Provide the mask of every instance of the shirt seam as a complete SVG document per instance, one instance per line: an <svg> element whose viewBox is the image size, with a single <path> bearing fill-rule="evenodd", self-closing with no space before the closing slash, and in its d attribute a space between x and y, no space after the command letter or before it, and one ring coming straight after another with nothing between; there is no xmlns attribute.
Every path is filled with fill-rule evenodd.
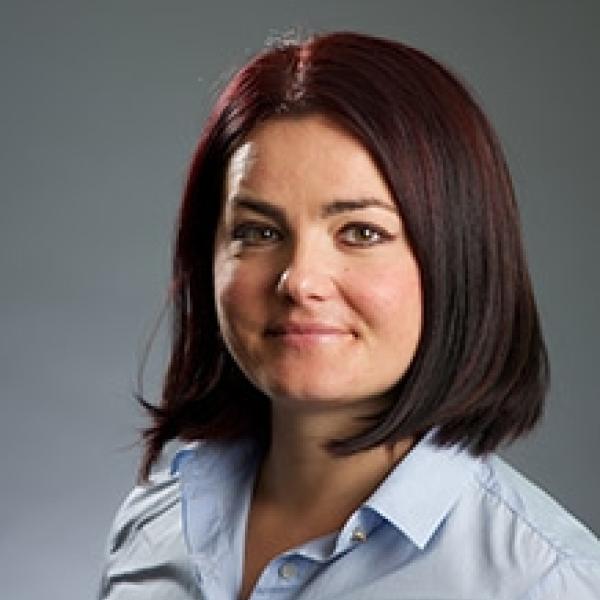
<svg viewBox="0 0 600 600"><path fill-rule="evenodd" d="M598 564L596 560L585 558L577 558L561 556L558 556L543 576L539 579L518 599L521 600L527 600L531 598L532 594L536 594L541 587L545 584L548 579L556 574L559 570L568 568L572 570L575 569L576 565L584 565L589 563L593 566Z"/></svg>
<svg viewBox="0 0 600 600"><path fill-rule="evenodd" d="M566 560L577 558L572 555L573 548L563 548L558 545L555 540L538 527L525 515L521 512L496 490L482 480L479 472L476 476L476 482L480 488L496 499L499 503L513 514L517 519L528 527L535 535L546 543L554 552L556 556L552 566L558 564L559 559Z"/></svg>

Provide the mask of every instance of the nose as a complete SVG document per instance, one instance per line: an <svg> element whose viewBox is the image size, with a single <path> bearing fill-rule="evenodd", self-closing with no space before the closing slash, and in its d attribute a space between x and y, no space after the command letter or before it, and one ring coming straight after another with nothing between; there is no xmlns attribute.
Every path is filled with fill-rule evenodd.
<svg viewBox="0 0 600 600"><path fill-rule="evenodd" d="M281 296L294 303L300 304L312 301L320 301L328 299L336 290L333 261L325 249L320 247L313 239L313 243L296 244L292 251L288 261L278 278L277 291Z"/></svg>

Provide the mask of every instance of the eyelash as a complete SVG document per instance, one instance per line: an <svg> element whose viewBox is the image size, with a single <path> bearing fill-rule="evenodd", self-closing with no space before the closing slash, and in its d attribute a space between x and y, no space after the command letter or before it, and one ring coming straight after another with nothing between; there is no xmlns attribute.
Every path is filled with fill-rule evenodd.
<svg viewBox="0 0 600 600"><path fill-rule="evenodd" d="M344 233L351 232L363 232L368 231L377 236L375 240L372 239L364 241L347 241L350 245L358 247L368 247L392 240L394 236L384 229L378 226L367 223L356 222L354 223L350 223L344 226L341 231Z"/></svg>
<svg viewBox="0 0 600 600"><path fill-rule="evenodd" d="M262 246L281 241L284 236L277 228L270 225L254 222L245 222L234 227L232 233L232 240L241 242L243 245L253 247ZM369 223L359 222L353 222L345 225L340 231L343 237L350 233L357 233L369 231L371 235L371 239L355 241L347 237L343 242L350 246L360 248L364 248L374 246L392 240L395 236L382 228Z"/></svg>
<svg viewBox="0 0 600 600"><path fill-rule="evenodd" d="M283 237L281 234L276 228L269 225L251 222L246 222L234 227L232 233L232 239L236 241L241 241L244 245L254 246L267 244L273 241L273 237L262 237L252 240L249 236L257 233L262 236L265 232L273 233L279 242Z"/></svg>

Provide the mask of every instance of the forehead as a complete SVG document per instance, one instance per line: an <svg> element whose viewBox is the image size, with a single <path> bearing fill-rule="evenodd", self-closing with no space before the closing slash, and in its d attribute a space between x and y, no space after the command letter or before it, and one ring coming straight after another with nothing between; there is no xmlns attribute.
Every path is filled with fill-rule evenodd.
<svg viewBox="0 0 600 600"><path fill-rule="evenodd" d="M267 192L288 194L292 192L299 193L304 190L312 197L330 193L368 196L377 195L393 201L382 176L366 148L351 135L327 118L319 115L299 117L283 117L268 120L255 128L235 151L229 160L226 172L226 196L236 193L241 188L263 194Z"/></svg>

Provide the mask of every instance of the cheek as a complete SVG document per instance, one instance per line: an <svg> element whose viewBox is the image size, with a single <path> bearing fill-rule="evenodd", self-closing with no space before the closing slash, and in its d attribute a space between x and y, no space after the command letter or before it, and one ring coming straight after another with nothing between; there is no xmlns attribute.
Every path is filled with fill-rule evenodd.
<svg viewBox="0 0 600 600"><path fill-rule="evenodd" d="M233 260L217 260L215 262L215 302L221 327L229 330L255 316L256 311L260 309L261 304L259 300L266 285L265 278L265 273Z"/></svg>
<svg viewBox="0 0 600 600"><path fill-rule="evenodd" d="M421 331L422 319L422 296L420 276L416 263L409 263L391 266L387 265L379 268L370 268L365 277L352 277L352 298L356 308L371 325L383 328L391 332L400 329L405 333L410 332L418 337Z"/></svg>

